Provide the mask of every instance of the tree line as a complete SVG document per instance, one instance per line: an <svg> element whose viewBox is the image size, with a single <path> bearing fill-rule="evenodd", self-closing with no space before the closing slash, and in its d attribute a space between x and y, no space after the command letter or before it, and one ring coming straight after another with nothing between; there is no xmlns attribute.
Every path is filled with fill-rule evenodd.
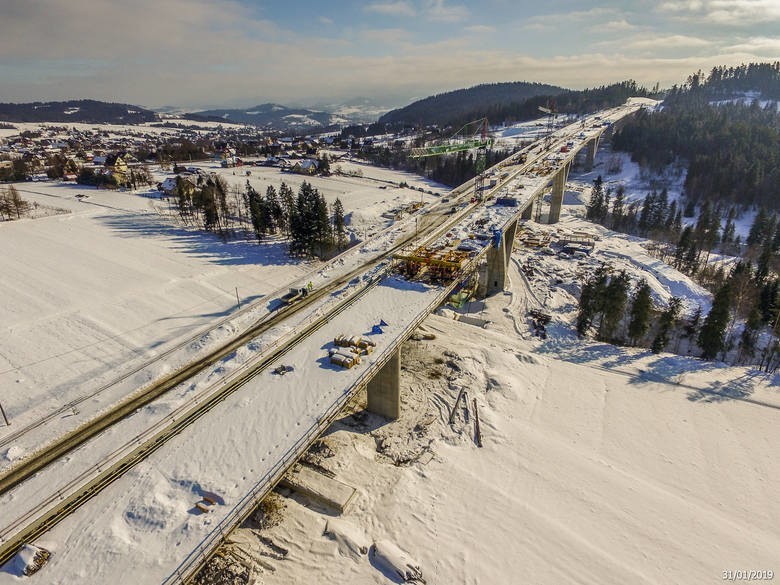
<svg viewBox="0 0 780 585"><path fill-rule="evenodd" d="M410 157L410 150L408 146L400 142L391 147L383 146L365 146L361 151L361 157L375 165L414 173L451 187L456 187L475 177L476 173L475 154L463 151L447 155L415 159ZM488 149L485 158L485 168L489 168L511 155L511 151L507 150Z"/></svg>
<svg viewBox="0 0 780 585"><path fill-rule="evenodd" d="M618 186L616 190L605 188L600 175L594 182L590 200L586 205L586 218L616 231L649 238L653 240L647 247L650 252L715 293L728 279L723 263L710 263L711 253L716 252L738 257L750 262L762 279L780 271L780 222L777 215L763 208L759 210L745 239L735 232L738 208L733 205L727 207L705 200L697 207L692 200L669 201L667 189L649 192L642 201L626 202L624 186Z"/></svg>
<svg viewBox="0 0 780 585"><path fill-rule="evenodd" d="M648 193L642 203L633 202L625 212L624 191L620 186L613 195L598 176L594 184L591 200L587 207L587 218L615 229L661 240L647 248L676 268L709 288L714 294L712 310L700 325L700 313L686 319L679 319L680 302L673 300L668 309L660 312L648 307L646 282L638 285L629 306L630 281L625 273L612 274L604 267L583 285L576 328L582 336L595 327L597 339L613 343L646 346L657 352L669 348L672 341L676 352L682 339L705 359L723 358L734 353L736 362L774 370L780 359L777 332L780 315L780 221L776 214L760 209L743 244L735 234L735 210L730 207L722 227L723 209L704 201L695 220L683 226L683 218L694 213L687 204L681 209L667 199L666 191ZM737 259L730 268L724 261L709 262L712 251L737 251Z"/></svg>
<svg viewBox="0 0 780 585"><path fill-rule="evenodd" d="M632 286L631 279L625 271L615 272L603 265L582 285L575 328L581 337L592 333L598 340L613 344L649 348L654 354L669 350L679 354L683 344L687 349L687 353L697 355L706 360L731 358L735 364L754 365L766 371L775 371L780 364L780 344L777 336L779 279L763 277L747 262L738 262L714 295L711 309L702 320L701 306L691 315L681 315L682 299L673 296L664 308L655 308L649 284L643 279Z"/></svg>
<svg viewBox="0 0 780 585"><path fill-rule="evenodd" d="M713 204L736 205L741 208L760 205L780 211L780 114L774 101L762 106L757 99L748 104L740 102L737 90L760 89L765 97L780 97L780 63L758 63L735 68L714 68L707 78L700 72L691 76L683 86L672 88L664 101L663 109L655 112L643 111L614 136L613 145L614 149L629 152L636 163L656 170L674 162L683 162L687 168L685 187L687 195L695 202L710 200ZM736 103L713 103L727 98L736 98Z"/></svg>
<svg viewBox="0 0 780 585"><path fill-rule="evenodd" d="M199 175L195 181L178 176L172 195L177 213L185 224L199 225L225 239L236 235L236 231L247 229L260 241L270 236L281 236L289 240L289 252L293 256L327 258L344 249L348 245L343 204L338 197L330 207L321 193L308 182L304 181L296 193L283 181L278 190L272 185L268 186L264 194L259 192L247 181L243 189L239 186L229 188L225 180L217 175Z"/></svg>

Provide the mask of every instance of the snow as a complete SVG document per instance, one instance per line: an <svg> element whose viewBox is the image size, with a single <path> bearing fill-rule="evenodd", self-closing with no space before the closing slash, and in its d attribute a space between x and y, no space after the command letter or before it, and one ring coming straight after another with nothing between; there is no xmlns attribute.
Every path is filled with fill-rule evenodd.
<svg viewBox="0 0 780 585"><path fill-rule="evenodd" d="M372 416L340 419L326 434L337 455L327 465L359 493L343 518L337 521L291 498L285 521L268 534L291 550L287 561L274 562L275 573L262 573L263 583L389 583L395 567L419 566L430 583L505 583L526 575L533 583L697 583L718 580L724 569L742 567L773 568L779 544L780 508L772 488L780 479L780 463L773 457L779 401L774 378L745 369L574 339L571 328L572 296L556 279L575 280L575 261L535 256L552 278L529 284L517 270L522 254L510 266L509 294L477 302L474 318L458 321L434 315L425 320L426 339L404 345L402 419L392 424ZM138 582L162 581L277 469L283 459L315 426L328 405L340 406L346 389L389 352L387 341L401 333L401 325L437 297L439 290L390 277L281 359L296 368L283 376L262 373L138 465L39 539L53 557L29 583L106 583L127 572ZM71 214L0 226L0 243L17 258L3 268L31 281L35 296L3 282L4 327L21 332L33 329L39 319L73 323L56 337L44 326L20 341L31 357L38 336L52 347L70 342L71 334L93 324L113 324L117 349L104 337L105 354L80 365L95 348L75 347L50 359L63 375L98 385L135 353L157 353L143 329L128 328L128 319L152 318L158 336L168 331L167 348L183 342L194 354L265 314L264 299L244 315L227 315L235 277L244 279L240 287L271 297L275 283L290 279L291 266L254 266L241 244L226 257L212 249L201 233L171 233L151 201L128 194L91 192L90 204L78 203L61 187L42 186L35 197L58 200ZM49 493L52 481L68 483L112 450L132 449L137 434L177 413L191 396L203 397L257 359L263 351L322 313L324 306L316 306L271 331L82 448L4 498L0 524L5 526L39 493ZM641 241L602 231L597 251L651 280L655 295L698 294L694 286L641 251ZM355 368L343 371L327 363L329 343L338 334L367 335L382 318L389 324L376 339L378 349ZM154 312L158 305L189 297L193 288L218 293L208 306L191 306L174 326ZM546 343L530 335L524 309L540 301L558 309ZM75 396L74 381L62 388L24 387L51 407ZM409 218L367 242L356 254L379 250L414 222ZM469 420L460 411L452 428L446 420L460 388L468 389ZM348 253L315 273L321 283L356 261ZM222 498L209 514L199 514L194 505L208 491ZM21 386L43 373L30 364L7 380ZM478 404L484 447L477 448L472 436L473 400ZM565 215L562 230L582 228L581 220ZM367 559L361 550L373 540L380 553ZM0 584L21 582L5 568ZM325 302L335 303L348 291L346 286ZM120 277L113 255L133 281ZM217 312L221 325L208 327ZM203 334L190 337L200 322ZM8 342L0 354L16 349ZM299 279L310 277L302 266Z"/></svg>
<svg viewBox="0 0 780 585"><path fill-rule="evenodd" d="M327 264L291 262L282 240L220 242L215 236L175 224L167 204L131 193L102 191L57 183L17 184L20 194L31 202L64 210L68 214L0 224L0 244L7 252L0 261L0 270L17 278L0 281L1 312L5 334L0 339L0 387L15 389L1 398L13 426L0 428L0 446L8 447L10 434L46 416L49 422L34 433L11 440L14 448L27 454L58 434L75 427L119 399L190 360L268 314L280 292L297 282L319 286L392 244L393 239L414 228L414 219L408 215L396 223L379 217L387 209L420 200L421 194L411 189L376 189L385 180L438 188L408 174L364 167L366 177L304 177L258 167L248 179L259 190L285 181L295 189L305 180L311 181L331 202L341 196L346 210L359 209L351 227L361 239L370 236L370 242ZM243 186L247 179L208 163L202 166L223 175L230 184ZM244 310L236 312L237 291ZM437 198L424 193L426 203ZM11 463L3 457L0 469ZM76 195L89 194L81 202Z"/></svg>
<svg viewBox="0 0 780 585"><path fill-rule="evenodd" d="M703 367L700 361L589 343L570 343L571 355L538 354L534 341L519 336L509 312L516 300L500 295L489 300L484 311L497 325L485 330L432 315L424 325L437 339L407 344L403 384L404 416L388 426L370 418L358 426L346 421L326 437L337 454L327 465L340 479L357 484L359 496L343 519L363 528L376 540L386 540L412 553L430 583L506 583L526 574L535 584L584 583L704 583L719 580L724 568L740 566L773 567L779 542L780 507L771 488L780 478L780 465L772 454L777 410L737 400L704 401L697 390L738 383L749 373L743 368ZM262 572L265 585L295 582L387 584L394 581L363 559L331 554L332 546L320 534L329 517L290 498L283 523L266 534L291 551L287 561L274 563L275 573ZM445 421L461 385L478 401L484 446L481 450L473 443L472 426L459 413L451 429ZM376 451L376 445L390 434L412 450L433 452L432 459L400 467ZM749 376L750 396L780 406L774 381L761 376ZM520 295L518 273L512 272L513 292ZM446 374L434 380L428 374L438 366ZM435 365L440 356L457 367Z"/></svg>

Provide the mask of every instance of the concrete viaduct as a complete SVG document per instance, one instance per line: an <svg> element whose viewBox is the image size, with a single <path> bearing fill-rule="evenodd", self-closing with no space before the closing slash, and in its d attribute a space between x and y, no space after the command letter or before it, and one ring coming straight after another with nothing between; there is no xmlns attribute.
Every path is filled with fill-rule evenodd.
<svg viewBox="0 0 780 585"><path fill-rule="evenodd" d="M575 158L581 151L585 151L584 167L587 172L592 170L602 135L610 136L635 114L636 108L617 116L606 116L606 121L588 129L585 138L575 143L556 164L541 185L519 201L516 213L501 227L501 239L497 246L491 246L483 250L477 258L486 260L486 277L478 288L478 295L484 297L491 296L504 290L507 284L507 275L519 219L533 219L536 204L541 205L541 194L551 187L551 196L548 223L553 224L559 221L568 176ZM400 415L400 385L401 347L405 339L397 339L397 348L386 360L381 368L367 383L367 410L390 419L397 419ZM529 171L529 165L519 164L516 159L497 164L493 169L514 169L506 179L489 192L488 197L508 188L511 194L511 183ZM564 134L564 138L553 142L554 146L569 142L570 134ZM470 269L476 269L478 262L471 262ZM551 152L549 148L540 146L541 150Z"/></svg>

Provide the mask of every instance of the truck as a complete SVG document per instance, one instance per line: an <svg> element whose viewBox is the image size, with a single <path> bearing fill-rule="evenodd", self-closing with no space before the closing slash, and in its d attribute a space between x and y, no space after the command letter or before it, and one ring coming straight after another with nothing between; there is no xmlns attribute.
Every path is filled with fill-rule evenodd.
<svg viewBox="0 0 780 585"><path fill-rule="evenodd" d="M306 288L296 288L294 287L289 289L289 292L282 296L280 300L283 304L288 305L292 304L297 301L307 296L310 291Z"/></svg>

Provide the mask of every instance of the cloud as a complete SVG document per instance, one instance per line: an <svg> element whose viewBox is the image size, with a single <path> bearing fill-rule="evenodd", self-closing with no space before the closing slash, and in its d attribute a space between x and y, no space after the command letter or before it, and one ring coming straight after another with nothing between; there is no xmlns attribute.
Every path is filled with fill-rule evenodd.
<svg viewBox="0 0 780 585"><path fill-rule="evenodd" d="M491 34L495 33L497 29L495 27L486 25L471 25L464 28L465 31L472 34Z"/></svg>
<svg viewBox="0 0 780 585"><path fill-rule="evenodd" d="M607 18L611 18L615 16L615 11L604 7L594 7L587 10L576 10L564 12L541 14L528 19L523 27L536 30L542 30L548 28L560 28L561 24L572 23L581 23L585 21Z"/></svg>
<svg viewBox="0 0 780 585"><path fill-rule="evenodd" d="M635 49L640 50L649 49L653 50L664 49L696 48L705 47L711 45L711 41L692 36L682 35L647 34L616 42L623 47L630 49Z"/></svg>
<svg viewBox="0 0 780 585"><path fill-rule="evenodd" d="M620 19L597 24L591 27L591 32L622 32L636 29L637 27L631 24L625 19Z"/></svg>
<svg viewBox="0 0 780 585"><path fill-rule="evenodd" d="M384 28L382 29L364 29L358 32L358 37L365 42L377 42L397 46L410 41L411 35L407 30L399 28Z"/></svg>
<svg viewBox="0 0 780 585"><path fill-rule="evenodd" d="M668 0L658 5L658 11L669 14L677 18L700 23L706 23L724 26L746 26L754 24L780 21L780 2L776 0Z"/></svg>
<svg viewBox="0 0 780 585"><path fill-rule="evenodd" d="M374 12L386 15L397 16L415 16L416 12L413 6L409 2L402 0L392 2L376 2L366 5L363 9L368 12Z"/></svg>
<svg viewBox="0 0 780 585"><path fill-rule="evenodd" d="M459 22L467 19L470 14L468 9L462 5L447 5L445 0L425 0L424 5L424 12L428 19L436 21L449 22Z"/></svg>
<svg viewBox="0 0 780 585"><path fill-rule="evenodd" d="M729 51L750 53L756 55L762 55L771 57L773 59L778 59L780 55L780 38L774 37L753 37L736 44L730 46L725 49Z"/></svg>
<svg viewBox="0 0 780 585"><path fill-rule="evenodd" d="M328 25L332 25L334 22L331 18L323 16L319 16L319 21L323 24Z"/></svg>

